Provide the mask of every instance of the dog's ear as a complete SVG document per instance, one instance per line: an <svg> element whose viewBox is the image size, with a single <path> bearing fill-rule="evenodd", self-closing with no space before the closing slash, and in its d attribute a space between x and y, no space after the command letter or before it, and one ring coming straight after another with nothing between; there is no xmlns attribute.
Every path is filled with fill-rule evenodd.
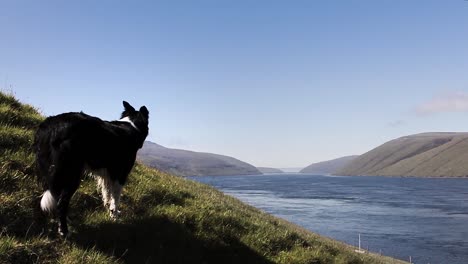
<svg viewBox="0 0 468 264"><path fill-rule="evenodd" d="M134 112L135 112L134 106L133 108L128 102L124 101L123 100L123 104L125 111Z"/></svg>
<svg viewBox="0 0 468 264"><path fill-rule="evenodd" d="M149 117L149 112L147 108L145 107L147 106L142 106L139 111L141 114L142 112L142 114L147 120Z"/></svg>

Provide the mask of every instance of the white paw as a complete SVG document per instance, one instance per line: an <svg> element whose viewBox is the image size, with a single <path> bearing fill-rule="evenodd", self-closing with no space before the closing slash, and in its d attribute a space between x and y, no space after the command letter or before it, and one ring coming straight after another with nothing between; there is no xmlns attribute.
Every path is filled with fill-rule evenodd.
<svg viewBox="0 0 468 264"><path fill-rule="evenodd" d="M119 217L121 213L121 211L120 210L112 209L110 211L110 216L113 220L117 220Z"/></svg>
<svg viewBox="0 0 468 264"><path fill-rule="evenodd" d="M66 231L63 231L59 226L58 232L61 238L66 239L70 237L70 232Z"/></svg>

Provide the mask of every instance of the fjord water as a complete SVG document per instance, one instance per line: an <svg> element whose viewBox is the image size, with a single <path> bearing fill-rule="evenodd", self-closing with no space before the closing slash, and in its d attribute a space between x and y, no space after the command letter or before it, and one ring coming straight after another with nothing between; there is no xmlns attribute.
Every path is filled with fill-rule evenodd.
<svg viewBox="0 0 468 264"><path fill-rule="evenodd" d="M368 250L408 261L411 255L413 263L468 263L468 179L442 179L426 178L327 176L297 174L274 174L270 175L214 177L216 176L191 177L191 179L211 185L226 193L267 212L297 224L319 234L357 246L359 233L361 235L361 247Z"/></svg>

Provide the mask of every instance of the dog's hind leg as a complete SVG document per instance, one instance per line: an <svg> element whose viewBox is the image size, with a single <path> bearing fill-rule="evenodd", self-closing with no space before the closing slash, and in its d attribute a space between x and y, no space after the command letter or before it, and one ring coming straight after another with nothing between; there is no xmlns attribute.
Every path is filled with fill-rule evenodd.
<svg viewBox="0 0 468 264"><path fill-rule="evenodd" d="M66 237L68 234L68 229L67 218L69 207L70 200L74 193L74 191L68 190L64 190L61 194L59 200L57 204L58 213L59 217L59 226L58 230L59 234L63 237Z"/></svg>
<svg viewBox="0 0 468 264"><path fill-rule="evenodd" d="M67 216L68 214L70 201L72 197L78 188L80 184L81 178L83 171L83 166L78 162L75 161L70 163L66 162L67 167L63 167L64 164L57 168L57 173L58 181L60 188L57 205L57 209L59 220L59 225L58 232L62 237L66 237L68 234Z"/></svg>

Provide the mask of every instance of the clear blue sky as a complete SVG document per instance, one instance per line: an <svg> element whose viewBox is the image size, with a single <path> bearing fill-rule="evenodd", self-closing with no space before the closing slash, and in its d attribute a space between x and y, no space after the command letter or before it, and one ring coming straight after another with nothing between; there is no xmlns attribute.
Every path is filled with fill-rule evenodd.
<svg viewBox="0 0 468 264"><path fill-rule="evenodd" d="M37 1L7 1L0 2L0 89L10 89L23 101L38 106L44 114L49 115L72 111L82 111L109 120L117 119L122 109L121 101L125 99L136 106L147 105L151 114L149 140L171 147L230 155L258 166L299 167L315 162L352 154L361 154L388 140L409 134L432 131L468 131L468 1L460 0L305 1Z"/></svg>

